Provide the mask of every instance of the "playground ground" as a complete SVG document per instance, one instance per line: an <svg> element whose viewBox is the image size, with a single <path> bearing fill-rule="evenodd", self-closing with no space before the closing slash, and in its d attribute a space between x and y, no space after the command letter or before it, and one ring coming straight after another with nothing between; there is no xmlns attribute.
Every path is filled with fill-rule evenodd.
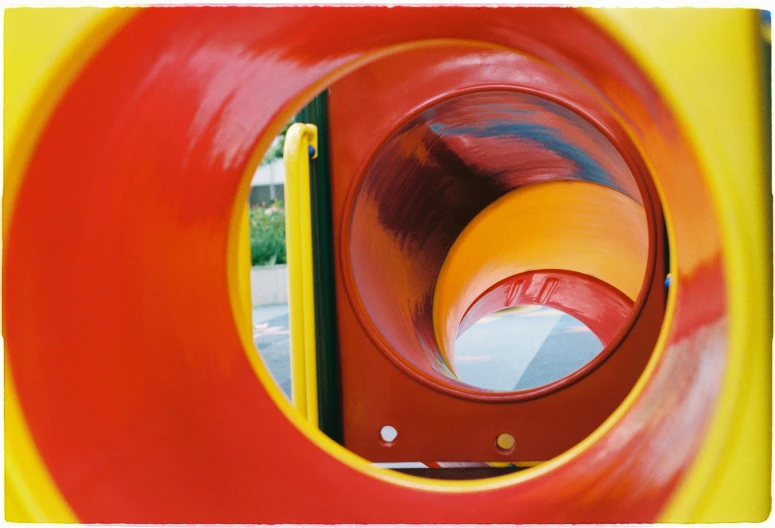
<svg viewBox="0 0 775 528"><path fill-rule="evenodd" d="M584 325L572 317L547 307L532 306L498 312L483 318L458 338L455 349L455 363L460 378L469 384L492 390L518 390L542 385L572 372L586 363L602 350L601 342ZM291 390L290 371L290 348L288 304L253 306L253 340L265 364L286 396L290 397Z"/></svg>

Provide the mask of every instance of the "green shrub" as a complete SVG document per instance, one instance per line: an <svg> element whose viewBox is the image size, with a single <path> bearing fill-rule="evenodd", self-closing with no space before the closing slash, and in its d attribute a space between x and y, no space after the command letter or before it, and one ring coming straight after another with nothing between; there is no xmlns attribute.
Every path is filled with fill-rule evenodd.
<svg viewBox="0 0 775 528"><path fill-rule="evenodd" d="M286 263L285 226L285 213L281 203L276 201L270 207L255 206L251 207L249 215L250 228L251 258L253 266L281 264Z"/></svg>
<svg viewBox="0 0 775 528"><path fill-rule="evenodd" d="M284 127L278 136L275 137L264 157L261 162L262 166L278 159L282 159L283 155L284 144L285 136L289 127L294 123L294 119L291 119Z"/></svg>

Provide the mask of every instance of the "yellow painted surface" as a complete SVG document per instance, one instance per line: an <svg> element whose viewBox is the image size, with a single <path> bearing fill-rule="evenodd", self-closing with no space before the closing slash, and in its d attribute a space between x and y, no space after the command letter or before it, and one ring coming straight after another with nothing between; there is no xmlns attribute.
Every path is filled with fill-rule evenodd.
<svg viewBox="0 0 775 528"><path fill-rule="evenodd" d="M771 418L772 284L769 275L771 241L768 230L767 204L770 200L766 184L772 175L765 172L764 150L771 144L765 143L763 95L760 88L759 21L757 11L737 9L677 9L609 10L586 11L628 49L662 91L696 150L720 220L727 288L729 332L728 360L722 393L710 429L691 469L660 520L671 522L761 521L769 516L771 505Z"/></svg>
<svg viewBox="0 0 775 528"><path fill-rule="evenodd" d="M310 124L294 123L286 133L284 151L285 170L286 248L289 282L289 319L291 350L291 380L293 405L311 424L317 425L318 421L314 294L310 189L310 176L308 147L312 146L317 154L317 127Z"/></svg>
<svg viewBox="0 0 775 528"><path fill-rule="evenodd" d="M79 521L68 505L50 476L37 450L26 425L16 394L9 366L6 359L4 380L5 390L5 520L13 522L41 522L72 523Z"/></svg>
<svg viewBox="0 0 775 528"><path fill-rule="evenodd" d="M648 259L649 240L646 214L642 206L624 194L597 184L578 181L555 181L521 187L505 195L480 212L465 228L451 248L440 271L434 295L434 328L440 349L448 364L452 365L450 352L462 317L478 296L503 279L527 271L558 269L572 271L595 277L613 286L633 300L637 299L643 285Z"/></svg>
<svg viewBox="0 0 775 528"><path fill-rule="evenodd" d="M252 336L252 304L250 279L251 257L249 213L249 203L246 201L241 215L243 220L240 223L239 234L236 238L237 246L237 264L239 271L236 275L236 280L238 285L235 293L238 299L239 314L235 319L240 326L247 326L246 330Z"/></svg>

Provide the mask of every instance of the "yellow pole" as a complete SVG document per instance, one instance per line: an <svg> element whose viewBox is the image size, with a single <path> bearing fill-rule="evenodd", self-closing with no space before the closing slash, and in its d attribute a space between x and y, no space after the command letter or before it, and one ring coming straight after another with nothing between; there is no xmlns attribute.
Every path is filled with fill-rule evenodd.
<svg viewBox="0 0 775 528"><path fill-rule="evenodd" d="M289 282L289 317L291 352L291 385L293 406L314 426L318 424L314 293L309 159L317 157L317 129L316 125L296 123L289 128L286 134L284 149L285 171L286 248ZM310 157L310 146L314 150Z"/></svg>

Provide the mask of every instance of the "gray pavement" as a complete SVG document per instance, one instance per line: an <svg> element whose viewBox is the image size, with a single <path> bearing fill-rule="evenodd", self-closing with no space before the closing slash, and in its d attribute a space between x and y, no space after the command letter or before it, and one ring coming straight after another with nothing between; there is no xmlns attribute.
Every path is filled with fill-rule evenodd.
<svg viewBox="0 0 775 528"><path fill-rule="evenodd" d="M594 358L603 348L598 338L583 324L571 316L550 308L538 306L528 306L505 310L488 315L473 325L456 340L454 354L456 371L462 381L481 388L500 391L519 390L541 386L570 374Z"/></svg>
<svg viewBox="0 0 775 528"><path fill-rule="evenodd" d="M290 343L288 313L288 304L281 305L254 306L252 311L253 317L253 340L267 368L285 395L290 398L291 391L290 370Z"/></svg>
<svg viewBox="0 0 775 528"><path fill-rule="evenodd" d="M573 372L595 357L603 348L599 340L581 323L572 317L550 308L534 306L506 310L486 316L457 338L454 352L456 369L462 381L484 389L504 391L525 389L543 385ZM288 326L288 305L253 306L253 340L266 366L286 396L291 397L290 368L290 340Z"/></svg>

